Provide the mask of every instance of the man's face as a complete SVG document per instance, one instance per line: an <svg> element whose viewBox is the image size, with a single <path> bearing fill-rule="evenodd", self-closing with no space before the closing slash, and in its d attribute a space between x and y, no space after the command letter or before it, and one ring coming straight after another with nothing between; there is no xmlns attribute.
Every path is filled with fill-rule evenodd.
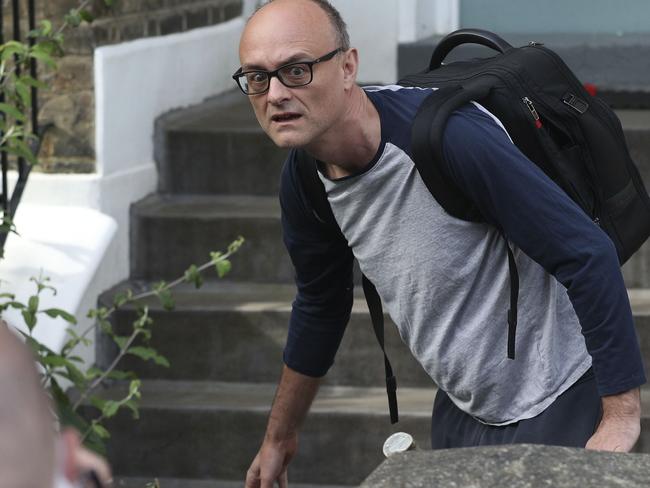
<svg viewBox="0 0 650 488"><path fill-rule="evenodd" d="M279 147L301 147L314 143L336 123L345 107L344 58L346 53L339 53L331 60L313 65L313 80L309 85L290 88L285 86L275 77L271 77L269 89L265 94L248 96L262 128ZM332 27L325 13L315 4L307 0L276 0L259 11L249 22L242 36L240 44L240 60L244 71L254 69L272 71L285 64L298 61L311 61L324 55L339 47Z"/></svg>

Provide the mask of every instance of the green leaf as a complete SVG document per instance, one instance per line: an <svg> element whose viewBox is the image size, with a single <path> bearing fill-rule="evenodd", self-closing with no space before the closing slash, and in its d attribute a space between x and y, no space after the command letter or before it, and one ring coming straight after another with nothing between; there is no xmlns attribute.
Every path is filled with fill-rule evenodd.
<svg viewBox="0 0 650 488"><path fill-rule="evenodd" d="M107 376L107 378L112 379L118 380L122 380L133 379L136 375L132 372L116 370L112 370Z"/></svg>
<svg viewBox="0 0 650 488"><path fill-rule="evenodd" d="M216 262L216 269L219 277L222 278L231 270L231 262L228 260L224 259Z"/></svg>
<svg viewBox="0 0 650 488"><path fill-rule="evenodd" d="M65 366L69 376L70 380L79 388L85 387L86 383L86 378L84 374L70 361L66 361L66 365Z"/></svg>
<svg viewBox="0 0 650 488"><path fill-rule="evenodd" d="M171 291L168 288L157 293L163 307L167 311L172 311L175 307L175 303L173 299Z"/></svg>
<svg viewBox="0 0 650 488"><path fill-rule="evenodd" d="M15 298L15 295L10 293L0 293L0 298L8 298L12 300L16 299Z"/></svg>
<svg viewBox="0 0 650 488"><path fill-rule="evenodd" d="M20 121L25 121L26 119L25 115L21 111L15 107L9 104L5 103L0 103L0 111Z"/></svg>
<svg viewBox="0 0 650 488"><path fill-rule="evenodd" d="M94 366L87 369L86 374L86 378L89 380L95 379L103 374L102 370Z"/></svg>
<svg viewBox="0 0 650 488"><path fill-rule="evenodd" d="M45 83L30 76L22 76L20 79L21 82L28 86L37 88L43 90L49 89L49 85Z"/></svg>
<svg viewBox="0 0 650 488"><path fill-rule="evenodd" d="M155 349L141 346L136 346L128 349L127 353L138 357L143 360L153 360L157 364L165 367L169 367L170 365L167 359L163 356L159 355Z"/></svg>
<svg viewBox="0 0 650 488"><path fill-rule="evenodd" d="M40 362L45 365L55 367L62 367L66 365L68 361L64 358L56 354L54 355L47 356L42 358Z"/></svg>
<svg viewBox="0 0 650 488"><path fill-rule="evenodd" d="M139 411L138 407L136 403L133 399L131 399L124 403L124 406L130 409L132 413L132 418L135 420L139 419Z"/></svg>
<svg viewBox="0 0 650 488"><path fill-rule="evenodd" d="M89 398L89 403L100 411L102 411L107 401L107 400L100 398L102 397L94 396L94 395Z"/></svg>
<svg viewBox="0 0 650 488"><path fill-rule="evenodd" d="M103 319L99 319L98 322L103 333L104 333L108 335L112 335L113 333L112 325L110 321Z"/></svg>
<svg viewBox="0 0 650 488"><path fill-rule="evenodd" d="M56 69L57 65L56 63L50 54L46 52L42 49L38 49L38 46L29 53L30 57L31 57L40 61L47 65L49 68Z"/></svg>
<svg viewBox="0 0 650 488"><path fill-rule="evenodd" d="M245 239L241 236L237 236L239 237L228 246L228 253L232 254L238 251L245 241Z"/></svg>
<svg viewBox="0 0 650 488"><path fill-rule="evenodd" d="M71 9L64 17L64 22L72 27L78 27L80 24L82 19L79 15L78 11L75 9Z"/></svg>
<svg viewBox="0 0 650 488"><path fill-rule="evenodd" d="M22 103L25 107L31 107L31 90L26 84L19 80L16 80L15 87L16 92L19 96Z"/></svg>
<svg viewBox="0 0 650 488"><path fill-rule="evenodd" d="M92 426L92 431L97 434L100 438L105 439L106 439L110 438L110 434L104 427L97 423L93 423Z"/></svg>
<svg viewBox="0 0 650 488"><path fill-rule="evenodd" d="M41 29L42 35L47 36L49 36L52 32L52 25L51 21L45 19L41 21Z"/></svg>
<svg viewBox="0 0 650 488"><path fill-rule="evenodd" d="M88 10L82 9L83 10L79 10L78 14L82 20L88 23L92 23L95 19L93 15Z"/></svg>
<svg viewBox="0 0 650 488"><path fill-rule="evenodd" d="M34 328L36 325L37 321L36 314L33 313L28 310L22 310L22 315L30 333L31 333Z"/></svg>
<svg viewBox="0 0 650 488"><path fill-rule="evenodd" d="M55 309L54 308L43 310L43 312L52 318L62 317L66 322L73 324L77 324L76 318L71 314L65 311L60 309Z"/></svg>
<svg viewBox="0 0 650 488"><path fill-rule="evenodd" d="M7 60L11 58L12 56L17 55L21 57L25 57L29 50L28 46L16 41L8 41L0 47L1 52L0 59Z"/></svg>
<svg viewBox="0 0 650 488"><path fill-rule="evenodd" d="M120 350L124 349L129 339L129 337L125 336L116 336L116 335L112 337L113 341L117 344L120 349Z"/></svg>
<svg viewBox="0 0 650 488"><path fill-rule="evenodd" d="M23 140L19 139L13 139L11 142L11 146L19 155L23 157L29 162L34 165L37 164L36 156L34 154L31 149ZM52 288L43 286L45 287L42 288Z"/></svg>
<svg viewBox="0 0 650 488"><path fill-rule="evenodd" d="M90 318L106 319L108 316L108 309L105 307L101 307L98 309L90 309L87 314L87 317Z"/></svg>
<svg viewBox="0 0 650 488"><path fill-rule="evenodd" d="M118 293L113 299L113 303L116 308L117 308L127 303L132 300L133 296L133 292L131 289L127 289L126 291Z"/></svg>
<svg viewBox="0 0 650 488"><path fill-rule="evenodd" d="M120 407L120 403L119 402L111 401L106 401L102 409L102 415L107 418L110 418L114 416L118 411Z"/></svg>
<svg viewBox="0 0 650 488"><path fill-rule="evenodd" d="M128 399L129 399L133 397L139 398L140 396L140 392L139 390L141 386L141 381L137 379L135 379L130 382L129 389L129 394L127 398Z"/></svg>
<svg viewBox="0 0 650 488"><path fill-rule="evenodd" d="M134 325L134 329L142 329L149 325L153 322L151 318L148 315L148 307L144 306L139 312L141 314L138 319L134 322L133 327Z"/></svg>
<svg viewBox="0 0 650 488"><path fill-rule="evenodd" d="M184 277L184 281L188 283L194 283L196 289L201 287L203 283L203 279L199 270L196 265L191 265L185 272Z"/></svg>

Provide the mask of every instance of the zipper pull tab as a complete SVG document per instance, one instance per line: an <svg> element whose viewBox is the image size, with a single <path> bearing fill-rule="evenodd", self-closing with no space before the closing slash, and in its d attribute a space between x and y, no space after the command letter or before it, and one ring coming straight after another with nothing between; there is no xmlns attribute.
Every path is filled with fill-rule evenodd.
<svg viewBox="0 0 650 488"><path fill-rule="evenodd" d="M523 101L532 115L534 119L536 128L539 129L542 127L542 123L539 115L537 111L534 106L533 102L527 97L523 97Z"/></svg>

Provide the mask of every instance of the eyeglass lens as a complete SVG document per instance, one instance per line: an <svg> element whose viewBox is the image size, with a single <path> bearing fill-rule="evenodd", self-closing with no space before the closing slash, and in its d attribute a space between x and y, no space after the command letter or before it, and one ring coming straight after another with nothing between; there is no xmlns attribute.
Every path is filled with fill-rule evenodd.
<svg viewBox="0 0 650 488"><path fill-rule="evenodd" d="M310 83L312 75L311 66L305 63L295 63L283 67L278 70L277 75L280 80L285 86L292 87L302 86ZM253 94L266 91L270 82L270 77L268 72L261 71L246 73L238 78L245 93Z"/></svg>

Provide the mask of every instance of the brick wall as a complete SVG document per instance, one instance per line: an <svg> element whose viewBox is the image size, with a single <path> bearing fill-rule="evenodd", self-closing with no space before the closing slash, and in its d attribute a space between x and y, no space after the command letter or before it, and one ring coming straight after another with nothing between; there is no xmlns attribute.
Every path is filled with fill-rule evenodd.
<svg viewBox="0 0 650 488"><path fill-rule="evenodd" d="M94 124L95 110L93 68L93 50L97 47L148 37L170 34L221 23L239 16L242 10L242 0L115 0L113 8L108 8L99 0L94 0L89 8L97 18L92 24L66 30L65 55L59 62L59 69L55 72L41 71L41 78L51 85L51 89L39 93L40 112L39 116L44 132L39 160L41 164L33 170L50 173L89 173L95 171L95 157ZM78 6L81 0L36 0L38 17L50 19L55 25L60 24L63 17L70 9Z"/></svg>

